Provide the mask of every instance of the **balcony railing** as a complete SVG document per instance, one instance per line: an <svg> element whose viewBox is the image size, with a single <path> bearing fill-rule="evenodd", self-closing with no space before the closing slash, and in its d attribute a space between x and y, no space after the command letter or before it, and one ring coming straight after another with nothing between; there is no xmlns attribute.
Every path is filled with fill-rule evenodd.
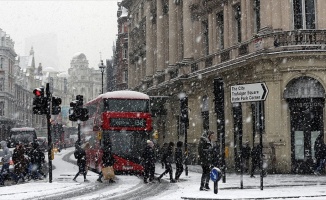
<svg viewBox="0 0 326 200"><path fill-rule="evenodd" d="M240 44L238 44L228 48L198 59L191 63L191 67L194 66L198 66L198 70L195 71L191 70L191 73L196 73L196 74L204 72L213 68L219 68L220 66L224 66L224 64L229 64L233 62L237 62L242 59L242 57L253 55L256 53L267 52L292 51L299 50L326 50L326 30L296 30L292 31L278 31L270 32L263 34L256 35L251 39ZM212 66L208 66L208 59L214 63L209 63Z"/></svg>

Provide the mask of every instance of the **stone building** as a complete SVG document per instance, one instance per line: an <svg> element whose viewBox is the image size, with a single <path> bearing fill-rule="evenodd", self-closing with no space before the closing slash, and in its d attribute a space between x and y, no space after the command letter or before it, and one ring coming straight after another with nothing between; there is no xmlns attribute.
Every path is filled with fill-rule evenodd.
<svg viewBox="0 0 326 200"><path fill-rule="evenodd" d="M326 17L325 13L326 5L322 0L294 0L288 1L278 0L161 0L123 0L121 5L128 9L129 29L128 88L141 91L154 96L163 96L167 98L163 108L167 110L166 115L157 116L156 125L160 133L159 142L184 140L184 132L179 127L180 103L179 94L188 96L189 116L189 129L187 129L187 139L190 153L196 161L198 139L204 130L212 130L217 132L217 140L225 151L226 165L230 170L239 168L240 147L244 141L249 141L252 147L259 142L261 133L267 171L273 172L296 173L310 173L315 152L314 143L317 136L325 133L325 109L326 65L325 61ZM253 83L266 83L269 92L265 101L235 103L231 102L231 86Z"/></svg>
<svg viewBox="0 0 326 200"><path fill-rule="evenodd" d="M113 63L116 69L115 78L114 77L115 83L115 90L123 90L128 88L128 84L127 86L128 80L128 12L126 8L122 6L120 2L118 4L118 9L117 13L118 21L117 19L118 25L118 30L117 39L114 52L114 58Z"/></svg>
<svg viewBox="0 0 326 200"><path fill-rule="evenodd" d="M7 33L0 29L0 140L8 139L9 135L9 130L14 127L24 127L22 126L37 127L42 126L43 120L41 116L32 115L32 111L33 89L41 83L41 78L36 73L34 54L33 47L31 50L29 55L25 56L18 56L15 51L14 46L14 42Z"/></svg>

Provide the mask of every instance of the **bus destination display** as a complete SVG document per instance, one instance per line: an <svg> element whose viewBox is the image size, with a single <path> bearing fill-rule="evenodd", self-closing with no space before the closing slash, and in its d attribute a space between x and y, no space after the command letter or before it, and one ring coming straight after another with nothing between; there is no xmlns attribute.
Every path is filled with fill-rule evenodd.
<svg viewBox="0 0 326 200"><path fill-rule="evenodd" d="M110 121L110 126L113 127L146 127L146 119L134 118L111 118Z"/></svg>

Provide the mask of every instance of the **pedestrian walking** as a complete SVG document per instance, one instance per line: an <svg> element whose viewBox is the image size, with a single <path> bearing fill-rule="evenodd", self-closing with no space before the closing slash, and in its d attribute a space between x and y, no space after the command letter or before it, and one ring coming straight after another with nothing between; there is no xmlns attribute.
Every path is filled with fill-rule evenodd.
<svg viewBox="0 0 326 200"><path fill-rule="evenodd" d="M37 141L32 144L33 146L33 148L30 154L31 156L31 160L30 160L32 167L31 171L32 177L34 180L39 179L41 180L46 177L45 173L42 171L42 167L45 162L45 157L44 152L40 149L39 144Z"/></svg>
<svg viewBox="0 0 326 200"><path fill-rule="evenodd" d="M7 142L5 141L1 141L0 143L1 147L3 150L3 156L1 161L2 163L2 167L0 173L0 185L4 185L5 176L8 175L12 178L11 179L17 183L18 181L16 175L9 170L10 163L10 159L11 155L9 148L7 146Z"/></svg>
<svg viewBox="0 0 326 200"><path fill-rule="evenodd" d="M249 177L254 178L256 177L254 175L256 168L260 168L260 157L261 151L262 149L260 144L256 144L258 145L254 146L251 152L252 165L251 172L251 176Z"/></svg>
<svg viewBox="0 0 326 200"><path fill-rule="evenodd" d="M23 182L25 182L25 178L24 177L26 173L26 169L28 165L28 162L26 158L25 157L25 149L23 145L23 144L19 143L21 144L16 145L15 149L14 149L12 158L14 165L14 172L17 178L17 181L19 181L19 179L22 179Z"/></svg>
<svg viewBox="0 0 326 200"><path fill-rule="evenodd" d="M175 181L178 182L179 182L179 179L184 169L183 166L183 154L182 150L183 142L179 141L177 142L177 146L175 150L175 158L176 166Z"/></svg>
<svg viewBox="0 0 326 200"><path fill-rule="evenodd" d="M209 184L210 176L210 172L212 168L212 161L213 147L211 141L214 134L214 132L212 131L204 131L204 132L200 138L199 144L198 147L199 161L202 168L202 173L200 187L200 191L208 190L210 189Z"/></svg>
<svg viewBox="0 0 326 200"><path fill-rule="evenodd" d="M319 134L315 141L314 146L315 151L315 155L316 163L314 173L316 175L320 175L320 173L325 166L326 149L322 134Z"/></svg>
<svg viewBox="0 0 326 200"><path fill-rule="evenodd" d="M154 144L151 140L147 140L147 144L143 152L142 157L142 162L144 169L144 183L148 183L148 179L150 183L154 181L155 165L155 159Z"/></svg>
<svg viewBox="0 0 326 200"><path fill-rule="evenodd" d="M158 181L160 182L162 177L166 174L169 173L170 179L170 183L175 183L175 180L173 178L173 171L172 167L173 157L173 151L174 143L172 142L171 141L168 145L168 147L163 156L163 160L165 167L165 171L158 177Z"/></svg>
<svg viewBox="0 0 326 200"><path fill-rule="evenodd" d="M250 146L249 145L249 141L246 141L245 144L242 149L242 155L243 161L244 171L245 173L249 173L250 160L251 150Z"/></svg>
<svg viewBox="0 0 326 200"><path fill-rule="evenodd" d="M113 167L115 160L112 154L112 153L108 139L103 142L103 146L102 163L102 168L111 167ZM103 172L101 171L97 180L98 182L102 182ZM110 184L111 183L115 182L111 177L109 180Z"/></svg>
<svg viewBox="0 0 326 200"><path fill-rule="evenodd" d="M162 167L162 169L165 169L164 160L163 161L163 156L167 150L168 146L168 143L164 143L160 150L160 155Z"/></svg>
<svg viewBox="0 0 326 200"><path fill-rule="evenodd" d="M78 171L74 178L73 177L73 181L77 181L76 178L80 175L78 174L83 174L84 178L84 182L88 182L88 180L86 178L87 173L86 166L86 153L84 149L80 146L79 141L77 141L75 145L75 149L74 154L75 158L77 159Z"/></svg>

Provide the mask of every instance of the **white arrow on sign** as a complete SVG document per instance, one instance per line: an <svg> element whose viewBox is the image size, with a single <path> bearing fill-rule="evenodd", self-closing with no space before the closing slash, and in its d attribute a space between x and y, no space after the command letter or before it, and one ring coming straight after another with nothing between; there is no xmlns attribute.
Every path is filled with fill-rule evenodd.
<svg viewBox="0 0 326 200"><path fill-rule="evenodd" d="M242 102L259 101L263 101L266 99L268 92L268 91L267 87L265 83L256 83L254 84L248 84L231 86L231 102L233 103Z"/></svg>

